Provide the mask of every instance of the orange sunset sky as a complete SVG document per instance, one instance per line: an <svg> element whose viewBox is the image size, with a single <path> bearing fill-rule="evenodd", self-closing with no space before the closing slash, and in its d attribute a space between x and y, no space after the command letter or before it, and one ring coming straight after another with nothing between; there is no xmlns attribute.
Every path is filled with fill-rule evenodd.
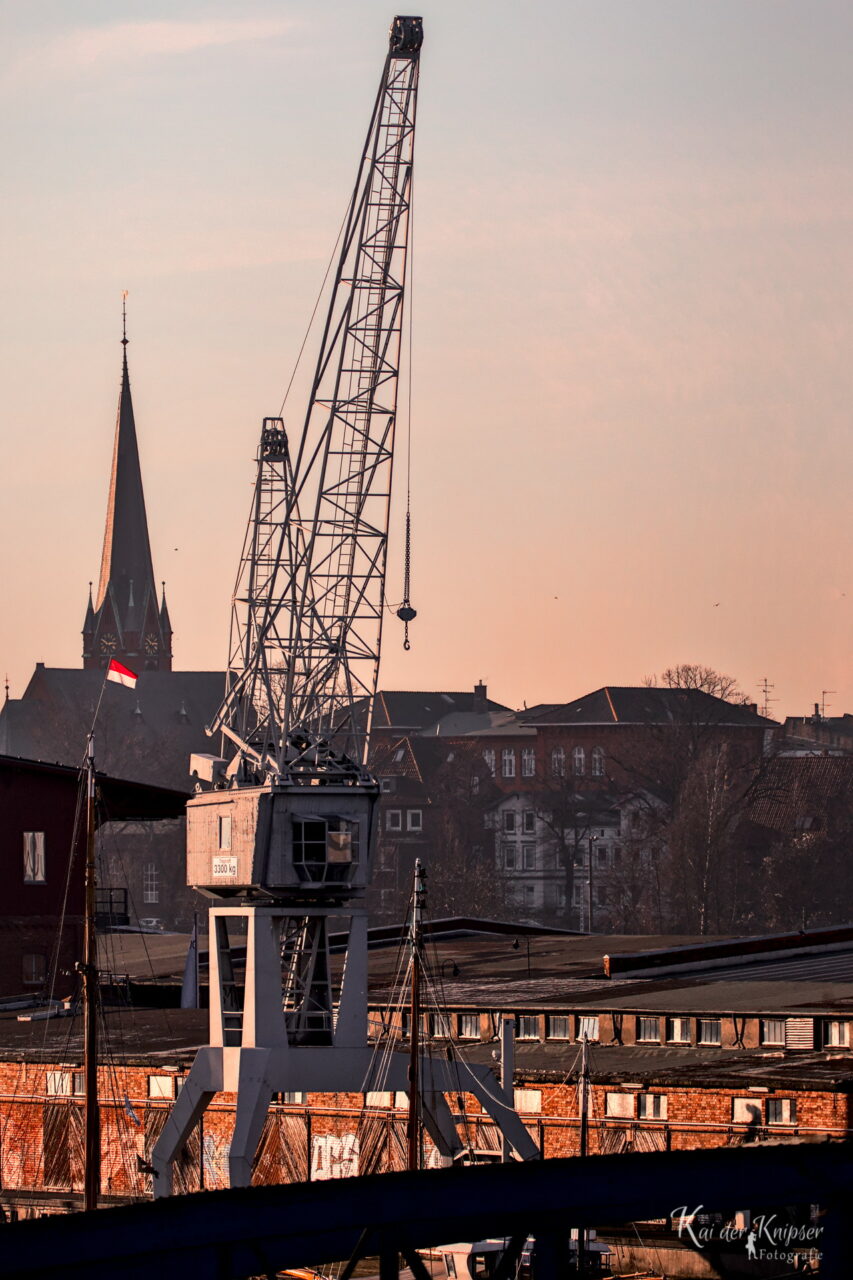
<svg viewBox="0 0 853 1280"><path fill-rule="evenodd" d="M764 675L775 684L774 714L808 714L825 689L829 713L853 710L853 541L847 507L853 486L851 314L853 10L847 3L774 0L535 2L431 0L426 9L416 158L413 317L413 650L406 655L396 619L387 626L381 683L390 688L467 688L482 676L495 698L513 705L571 698L601 684L631 684L676 662L702 662L733 674L753 698ZM338 230L381 70L392 9L373 0L205 2L5 0L0 54L4 171L0 226L4 304L0 311L0 531L3 571L0 667L19 696L36 661L79 667L87 583L98 576L119 375L121 290L129 290L130 369L157 577L166 579L179 668L222 668L226 654L228 606L248 508L260 418L277 412ZM402 506L395 503L388 598L401 598ZM302 417L298 378L287 421Z"/></svg>

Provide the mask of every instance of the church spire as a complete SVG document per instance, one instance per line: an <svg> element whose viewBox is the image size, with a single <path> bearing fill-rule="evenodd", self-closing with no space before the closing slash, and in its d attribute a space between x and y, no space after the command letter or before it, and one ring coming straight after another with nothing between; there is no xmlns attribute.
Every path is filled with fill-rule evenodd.
<svg viewBox="0 0 853 1280"><path fill-rule="evenodd" d="M100 576L94 606L94 619L87 613L84 635L84 667L99 667L115 656L135 668L171 670L171 642L161 626L150 546L127 359L126 291L122 301L122 371Z"/></svg>

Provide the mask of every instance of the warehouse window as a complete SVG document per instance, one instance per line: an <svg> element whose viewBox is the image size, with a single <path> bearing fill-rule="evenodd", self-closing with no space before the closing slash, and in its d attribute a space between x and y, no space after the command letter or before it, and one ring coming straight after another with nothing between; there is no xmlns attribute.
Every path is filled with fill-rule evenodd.
<svg viewBox="0 0 853 1280"><path fill-rule="evenodd" d="M667 1120L667 1095L661 1094L639 1094L638 1099L638 1118L649 1120Z"/></svg>
<svg viewBox="0 0 853 1280"><path fill-rule="evenodd" d="M761 1045L785 1045L785 1019L773 1019L761 1019Z"/></svg>
<svg viewBox="0 0 853 1280"><path fill-rule="evenodd" d="M667 1041L671 1043L690 1043L690 1019L686 1017L672 1017L667 1019Z"/></svg>
<svg viewBox="0 0 853 1280"><path fill-rule="evenodd" d="M522 829L525 834L534 834L536 829L535 811L531 810L523 810L523 825Z"/></svg>
<svg viewBox="0 0 853 1280"><path fill-rule="evenodd" d="M796 1109L796 1099L766 1099L766 1116L768 1125L795 1125L797 1120Z"/></svg>
<svg viewBox="0 0 853 1280"><path fill-rule="evenodd" d="M422 811L419 809L407 810L407 830L411 832L418 833L422 831Z"/></svg>
<svg viewBox="0 0 853 1280"><path fill-rule="evenodd" d="M148 1077L148 1097L151 1099L174 1099L175 1095L175 1077L170 1075L152 1075Z"/></svg>
<svg viewBox="0 0 853 1280"><path fill-rule="evenodd" d="M516 773L516 758L514 749L510 748L503 748L501 754L501 770L503 778L514 778Z"/></svg>
<svg viewBox="0 0 853 1280"><path fill-rule="evenodd" d="M698 1026L698 1040L699 1044L708 1045L721 1045L721 1020L717 1018L700 1018Z"/></svg>
<svg viewBox="0 0 853 1280"><path fill-rule="evenodd" d="M46 878L45 873L45 832L23 832L23 849L24 883L44 883Z"/></svg>
<svg viewBox="0 0 853 1280"><path fill-rule="evenodd" d="M463 1039L480 1039L480 1020L478 1014L461 1014L459 1017L459 1037Z"/></svg>
<svg viewBox="0 0 853 1280"><path fill-rule="evenodd" d="M522 848L523 870L536 870L536 844L523 844Z"/></svg>
<svg viewBox="0 0 853 1280"><path fill-rule="evenodd" d="M593 748L591 755L591 772L593 777L603 777L605 772L605 755L604 751L599 745Z"/></svg>
<svg viewBox="0 0 853 1280"><path fill-rule="evenodd" d="M516 814L514 810L505 810L503 813L503 830L508 833L515 833L516 829Z"/></svg>
<svg viewBox="0 0 853 1280"><path fill-rule="evenodd" d="M551 772L554 777L563 777L565 774L565 753L563 747L557 746L551 752Z"/></svg>
<svg viewBox="0 0 853 1280"><path fill-rule="evenodd" d="M586 771L586 757L585 748L578 746L572 750L572 760L573 774L576 776L583 776Z"/></svg>
<svg viewBox="0 0 853 1280"><path fill-rule="evenodd" d="M637 1018L637 1041L660 1043L660 1022L657 1017L645 1016L641 1016Z"/></svg>
<svg viewBox="0 0 853 1280"><path fill-rule="evenodd" d="M400 831L402 828L402 810L388 810L386 814L386 830L391 831Z"/></svg>
<svg viewBox="0 0 853 1280"><path fill-rule="evenodd" d="M48 1071L46 1075L46 1093L50 1096L71 1096L72 1092L72 1076L69 1071Z"/></svg>
<svg viewBox="0 0 853 1280"><path fill-rule="evenodd" d="M579 1016L577 1020L577 1038L580 1042L586 1034L588 1041L598 1041L599 1037L599 1020L598 1016Z"/></svg>
<svg viewBox="0 0 853 1280"><path fill-rule="evenodd" d="M568 1016L560 1015L551 1015L548 1019L548 1037L552 1039L562 1039L566 1040L570 1039L570 1020Z"/></svg>
<svg viewBox="0 0 853 1280"><path fill-rule="evenodd" d="M496 759L495 750L488 748L483 750L483 759L488 769L491 776L494 777L496 770Z"/></svg>
<svg viewBox="0 0 853 1280"><path fill-rule="evenodd" d="M516 1039L522 1039L535 1040L539 1039L539 1020L537 1015L519 1015L516 1020Z"/></svg>
<svg viewBox="0 0 853 1280"><path fill-rule="evenodd" d="M502 846L504 863L505 870L515 870L517 866L517 852L515 844L506 844Z"/></svg>
<svg viewBox="0 0 853 1280"><path fill-rule="evenodd" d="M755 1125L761 1123L761 1101L753 1097L734 1097L732 1101L732 1119L734 1123Z"/></svg>
<svg viewBox="0 0 853 1280"><path fill-rule="evenodd" d="M219 850L230 851L232 846L232 816L228 814L226 815L220 815L218 819L218 828Z"/></svg>
<svg viewBox="0 0 853 1280"><path fill-rule="evenodd" d="M541 1113L542 1094L540 1090L525 1088L515 1088L514 1093L514 1106L516 1111L521 1114Z"/></svg>
<svg viewBox="0 0 853 1280"><path fill-rule="evenodd" d="M820 1028L821 1040L823 1047L847 1047L849 1043L849 1023L845 1021L823 1019Z"/></svg>
<svg viewBox="0 0 853 1280"><path fill-rule="evenodd" d="M145 865L143 872L143 901L147 904L155 904L159 902L159 877L157 865L153 863L149 863Z"/></svg>
<svg viewBox="0 0 853 1280"><path fill-rule="evenodd" d="M524 777L533 777L535 774L535 750L532 748L523 748L521 754L521 775Z"/></svg>
<svg viewBox="0 0 853 1280"><path fill-rule="evenodd" d="M605 1116L616 1118L634 1118L634 1095L629 1093L607 1092L605 1098Z"/></svg>

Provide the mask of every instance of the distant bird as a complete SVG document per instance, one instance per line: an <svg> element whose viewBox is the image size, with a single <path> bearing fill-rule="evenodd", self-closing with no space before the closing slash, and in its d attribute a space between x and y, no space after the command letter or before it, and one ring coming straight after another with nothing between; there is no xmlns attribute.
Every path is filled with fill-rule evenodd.
<svg viewBox="0 0 853 1280"><path fill-rule="evenodd" d="M714 608L719 607L719 603L721 602L716 602L713 606Z"/></svg>

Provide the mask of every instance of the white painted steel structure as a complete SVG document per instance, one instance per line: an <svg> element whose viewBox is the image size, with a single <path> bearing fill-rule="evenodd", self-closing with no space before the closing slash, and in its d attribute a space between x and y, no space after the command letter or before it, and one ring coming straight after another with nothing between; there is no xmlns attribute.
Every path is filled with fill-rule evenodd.
<svg viewBox="0 0 853 1280"><path fill-rule="evenodd" d="M362 902L369 875L379 788L365 764L380 651L421 32L420 18L396 17L348 218L304 428L297 449L290 451L282 419L264 420L254 503L235 593L227 690L211 732L221 731L233 758L196 757L199 794L187 806L188 881L220 901L210 912L210 1042L199 1053L151 1158L157 1196L170 1194L172 1164L216 1091L236 1092L236 1124L228 1158L232 1186L247 1185L271 1098L276 1092L353 1092L409 1088L409 1062L405 1054L376 1055L367 1040L367 920ZM463 1150L444 1093L461 1093L458 1063L422 1061L419 1072L424 1126L445 1159ZM538 1156L537 1148L490 1069L466 1067L464 1090L474 1093L523 1159ZM333 1005L328 940L330 921L349 934L339 1000ZM247 943L243 982L233 958L235 934Z"/></svg>

